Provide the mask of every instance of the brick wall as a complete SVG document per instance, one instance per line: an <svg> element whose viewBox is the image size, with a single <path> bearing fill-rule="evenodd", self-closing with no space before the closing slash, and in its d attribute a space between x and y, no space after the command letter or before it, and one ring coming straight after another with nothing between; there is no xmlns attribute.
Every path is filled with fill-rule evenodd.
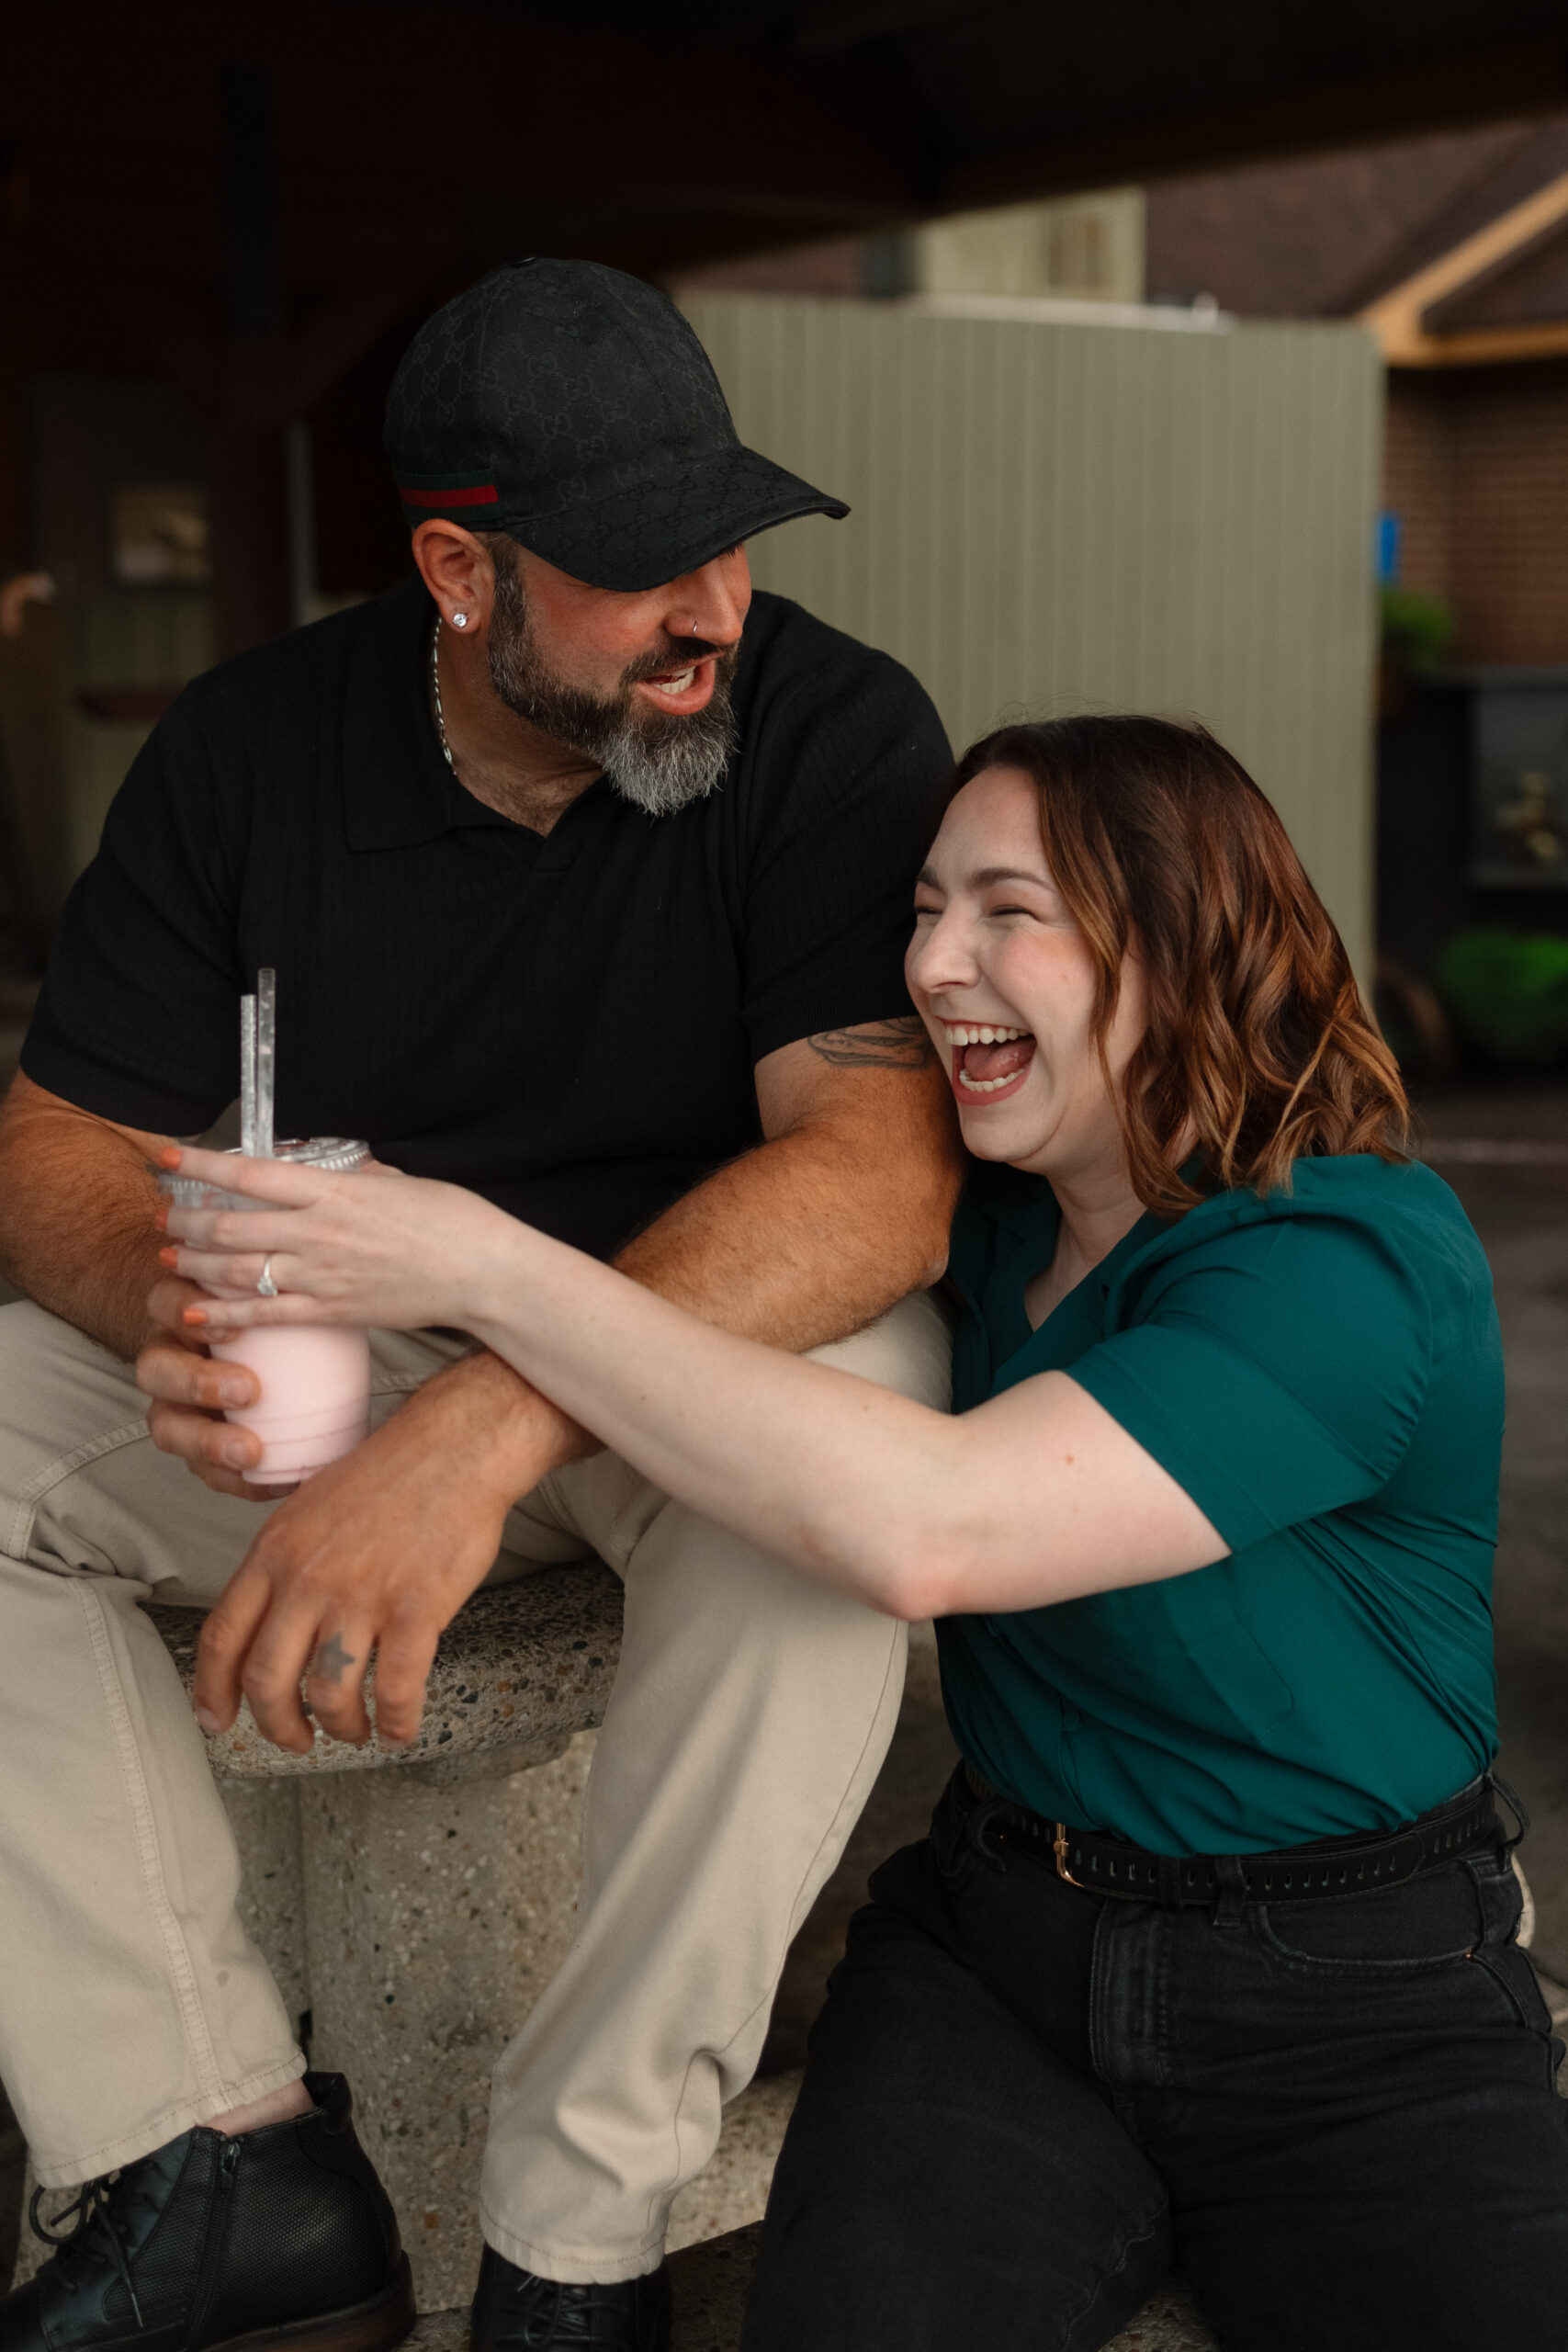
<svg viewBox="0 0 1568 2352"><path fill-rule="evenodd" d="M1568 360L1423 375L1396 373L1390 382L1385 500L1404 519L1403 571L1407 583L1448 597L1459 618L1455 659L1503 662L1568 662Z"/></svg>
<svg viewBox="0 0 1568 2352"><path fill-rule="evenodd" d="M1450 412L1450 591L1460 618L1459 650L1465 659L1493 662L1568 662L1568 363L1553 361L1513 368L1468 371L1455 380Z"/></svg>
<svg viewBox="0 0 1568 2352"><path fill-rule="evenodd" d="M1384 503L1399 516L1402 524L1401 572L1405 585L1445 598L1450 594L1451 487L1449 450L1447 384L1444 380L1410 372L1392 376L1388 383L1384 462Z"/></svg>

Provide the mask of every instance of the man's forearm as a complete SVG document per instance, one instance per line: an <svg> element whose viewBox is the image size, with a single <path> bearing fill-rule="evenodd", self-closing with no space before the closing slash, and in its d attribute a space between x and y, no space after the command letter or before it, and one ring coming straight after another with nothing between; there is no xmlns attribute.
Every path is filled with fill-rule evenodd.
<svg viewBox="0 0 1568 2352"><path fill-rule="evenodd" d="M825 1122L784 1135L721 1169L682 1197L615 1259L618 1270L702 1318L737 1334L800 1353L863 1328L908 1293L937 1279L959 1182L956 1159L931 1134L911 1134L908 1151L877 1150L870 1135L857 1138ZM521 1494L553 1468L598 1450L598 1442L500 1358L485 1349L438 1374L423 1394L464 1428L458 1399L473 1407L473 1442L488 1468Z"/></svg>
<svg viewBox="0 0 1568 2352"><path fill-rule="evenodd" d="M19 1290L127 1359L134 1358L149 1334L147 1299L160 1274L154 1214L159 1196L141 1146L103 1122L74 1111L19 1076L0 1114L0 1272Z"/></svg>
<svg viewBox="0 0 1568 2352"><path fill-rule="evenodd" d="M863 1328L903 1296L940 1276L956 1190L956 1172L933 1152L913 1153L898 1166L867 1149L862 1161L834 1129L809 1127L766 1144L718 1171L683 1197L615 1260L618 1269L674 1303L735 1334L801 1352Z"/></svg>

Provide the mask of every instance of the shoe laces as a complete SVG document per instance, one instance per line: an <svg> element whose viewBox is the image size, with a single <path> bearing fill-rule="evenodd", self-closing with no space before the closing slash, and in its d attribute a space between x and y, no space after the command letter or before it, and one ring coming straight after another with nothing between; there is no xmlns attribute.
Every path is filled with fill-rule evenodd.
<svg viewBox="0 0 1568 2352"><path fill-rule="evenodd" d="M108 2248L127 2293L138 2330L146 2326L136 2294L127 2254L110 2206L111 2187L121 2176L117 2173L93 2178L83 2185L73 2201L53 2216L51 2225L42 2222L39 2210L45 2188L35 2188L29 2200L28 2225L37 2238L57 2249L58 2272L68 2292L74 2293L79 2283L77 2273L86 2254ZM62 2232L58 2225L75 2217L73 2228Z"/></svg>
<svg viewBox="0 0 1568 2352"><path fill-rule="evenodd" d="M513 2324L499 2338L502 2345L518 2346L521 2352L547 2352L547 2347L602 2347L602 2352L621 2352L626 2342L624 2307L613 2290L595 2285L557 2282L530 2274L513 2315ZM601 2318L608 2322L609 2333L600 2333L598 2323Z"/></svg>

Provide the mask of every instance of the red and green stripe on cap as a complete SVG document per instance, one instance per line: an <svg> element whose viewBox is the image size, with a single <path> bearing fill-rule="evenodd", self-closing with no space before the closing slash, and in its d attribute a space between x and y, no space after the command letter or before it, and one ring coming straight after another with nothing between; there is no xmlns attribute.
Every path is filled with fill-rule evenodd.
<svg viewBox="0 0 1568 2352"><path fill-rule="evenodd" d="M399 473L397 482L405 517L411 526L439 515L468 521L482 526L500 502L492 471L485 469L432 474Z"/></svg>

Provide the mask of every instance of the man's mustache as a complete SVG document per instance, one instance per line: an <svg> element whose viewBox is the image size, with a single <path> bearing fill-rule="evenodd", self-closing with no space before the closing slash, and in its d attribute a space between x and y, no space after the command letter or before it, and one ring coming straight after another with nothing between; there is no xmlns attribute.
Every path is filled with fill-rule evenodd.
<svg viewBox="0 0 1568 2352"><path fill-rule="evenodd" d="M739 646L719 648L709 641L694 637L671 638L666 639L664 650L657 650L637 659L622 672L621 685L625 688L676 667L710 658L717 658L721 677L733 668Z"/></svg>

